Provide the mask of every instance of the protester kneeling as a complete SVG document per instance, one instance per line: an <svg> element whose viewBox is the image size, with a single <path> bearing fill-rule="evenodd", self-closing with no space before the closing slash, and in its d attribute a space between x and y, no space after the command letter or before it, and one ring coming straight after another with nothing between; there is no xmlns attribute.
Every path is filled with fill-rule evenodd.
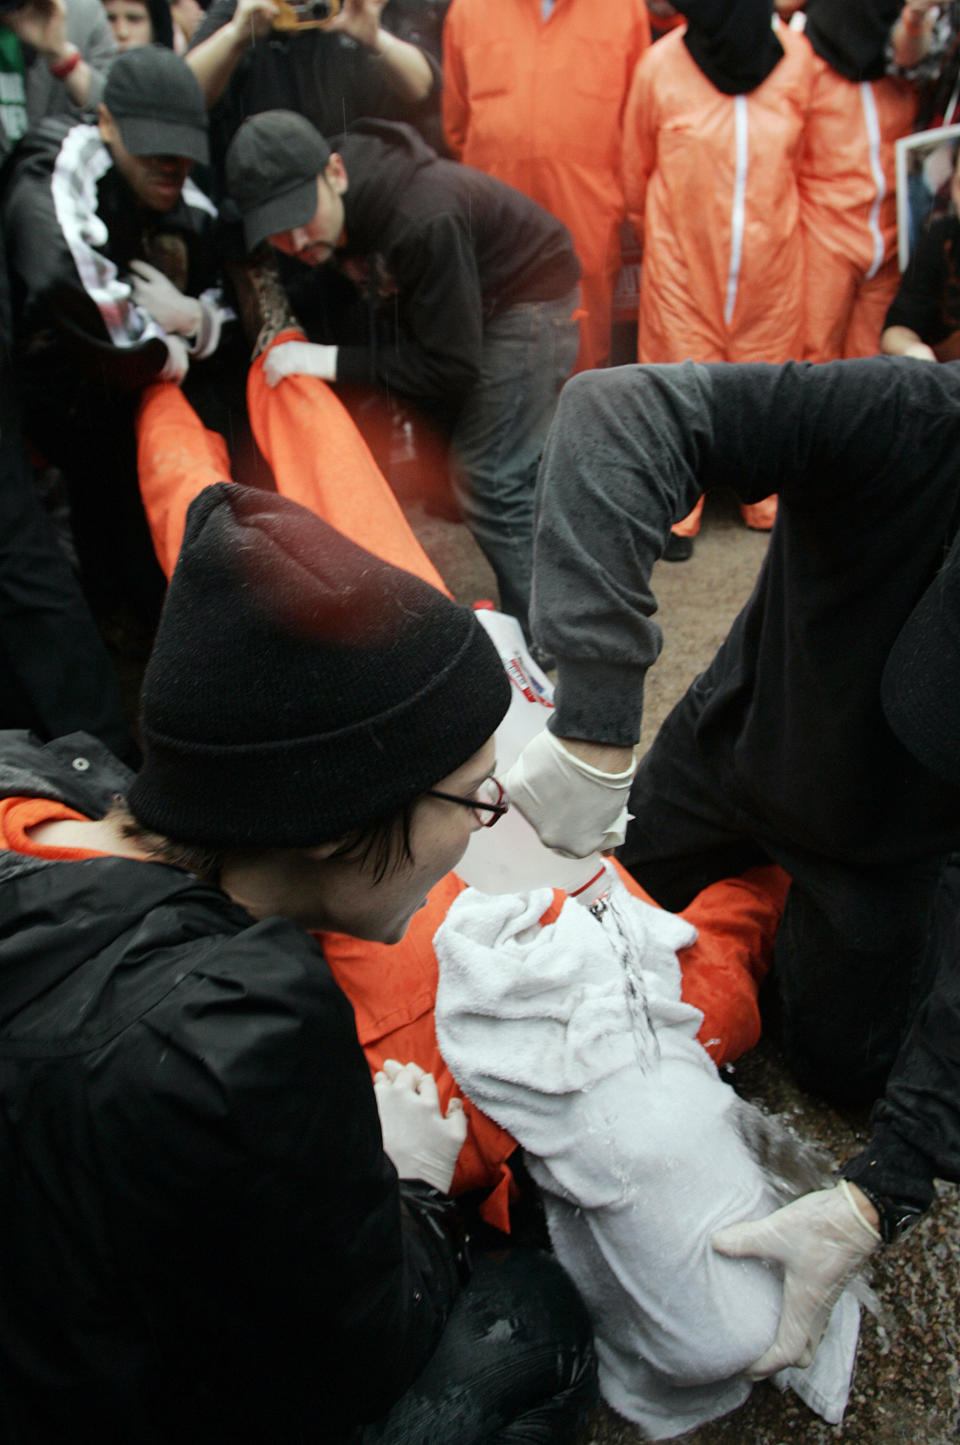
<svg viewBox="0 0 960 1445"><path fill-rule="evenodd" d="M192 504L143 689L143 768L135 779L95 741L81 734L40 747L27 733L0 734L0 890L4 1053L0 1160L4 1208L1 1431L4 1439L171 1441L504 1441L526 1427L568 1441L594 1391L595 1361L582 1303L554 1259L519 1249L479 1260L473 1279L459 1211L445 1196L466 1128L457 1106L442 1116L429 1074L391 1066L374 1088L347 1002L306 928L346 931L383 942L399 939L430 888L463 854L494 762L491 736L506 708L510 689L497 655L473 615L418 579L378 560L287 499L231 484L209 486Z"/></svg>

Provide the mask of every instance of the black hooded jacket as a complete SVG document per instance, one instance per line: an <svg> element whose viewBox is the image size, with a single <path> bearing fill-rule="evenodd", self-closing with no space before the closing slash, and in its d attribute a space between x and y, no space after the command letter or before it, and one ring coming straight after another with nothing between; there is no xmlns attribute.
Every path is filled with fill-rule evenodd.
<svg viewBox="0 0 960 1445"><path fill-rule="evenodd" d="M444 1228L450 1206L425 1185L400 1185L383 1149L372 1086L349 1006L310 936L278 917L257 922L219 891L170 866L110 857L58 863L3 850L0 861L0 1433L5 1445L59 1445L90 1440L128 1445L234 1445L352 1439L353 1422L378 1416L407 1388L433 1349L458 1288L460 1259ZM41 748L25 733L0 733L0 796L53 796L96 818L130 775L95 741L81 733Z"/></svg>
<svg viewBox="0 0 960 1445"><path fill-rule="evenodd" d="M901 0L807 0L805 33L816 53L841 75L854 82L878 80L883 76L886 68L885 47L890 31L902 9Z"/></svg>
<svg viewBox="0 0 960 1445"><path fill-rule="evenodd" d="M683 42L700 70L721 93L730 95L749 94L763 82L783 57L783 47L773 32L773 0L679 0L676 7L688 20Z"/></svg>
<svg viewBox="0 0 960 1445"><path fill-rule="evenodd" d="M123 281L132 258L152 259L149 247L161 238L177 246L185 259L185 272L176 279L182 290L196 296L219 285L219 262L215 242L217 210L189 178L177 205L165 213L145 211L116 169L94 126L53 117L33 127L19 143L3 195L2 219L7 241L21 384L36 391L48 408L52 396L65 412L84 383L129 391L139 389L160 374L169 354L159 327L130 303Z"/></svg>
<svg viewBox="0 0 960 1445"><path fill-rule="evenodd" d="M389 345L340 345L337 381L372 383L425 402L443 401L455 407L480 375L484 323L516 304L561 298L575 286L581 272L567 227L521 193L484 173L438 157L409 126L366 121L329 143L344 158L349 186L344 197L346 242L336 259L371 292L390 322Z"/></svg>

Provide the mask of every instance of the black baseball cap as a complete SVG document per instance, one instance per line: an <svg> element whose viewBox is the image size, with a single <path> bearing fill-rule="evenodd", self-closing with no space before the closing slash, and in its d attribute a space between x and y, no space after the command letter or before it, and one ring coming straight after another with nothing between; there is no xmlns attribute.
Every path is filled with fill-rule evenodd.
<svg viewBox="0 0 960 1445"><path fill-rule="evenodd" d="M252 251L269 236L290 230L311 220L317 209L317 176L324 172L332 153L327 142L307 119L291 110L268 110L252 116L245 120L234 136L227 151L225 168L227 191L241 213L247 249Z"/></svg>
<svg viewBox="0 0 960 1445"><path fill-rule="evenodd" d="M882 702L889 725L908 749L924 766L953 784L960 787L960 533L954 539L944 563L904 625L889 654L882 679Z"/></svg>
<svg viewBox="0 0 960 1445"><path fill-rule="evenodd" d="M112 62L103 94L103 101L117 125L123 145L133 155L171 155L207 164L209 157L206 104L199 81L183 59L164 46L150 45L122 53Z"/></svg>

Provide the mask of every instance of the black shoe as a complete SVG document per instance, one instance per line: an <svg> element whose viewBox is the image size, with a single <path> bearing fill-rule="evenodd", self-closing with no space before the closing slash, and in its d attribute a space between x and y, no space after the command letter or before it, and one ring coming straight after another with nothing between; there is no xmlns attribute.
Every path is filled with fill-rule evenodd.
<svg viewBox="0 0 960 1445"><path fill-rule="evenodd" d="M670 532L666 546L662 554L662 560L675 563L687 561L692 557L694 549L694 538Z"/></svg>

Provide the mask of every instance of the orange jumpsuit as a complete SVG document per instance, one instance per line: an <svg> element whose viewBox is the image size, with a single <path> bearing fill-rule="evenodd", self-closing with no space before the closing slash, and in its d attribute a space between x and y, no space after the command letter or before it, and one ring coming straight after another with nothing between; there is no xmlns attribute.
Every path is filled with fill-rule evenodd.
<svg viewBox="0 0 960 1445"><path fill-rule="evenodd" d="M776 31L785 55L760 85L748 94L725 95L708 80L688 52L679 28L653 45L636 70L624 118L623 168L628 214L643 250L638 339L638 361L783 361L801 356L803 269L797 173L812 79L813 55L807 42L777 21ZM744 516L750 525L771 526L775 501L769 498ZM699 508L676 529L692 536L699 527Z"/></svg>
<svg viewBox="0 0 960 1445"><path fill-rule="evenodd" d="M263 356L252 365L248 383L248 408L255 437L274 473L279 491L313 510L361 545L443 589L442 581L419 544L346 411L326 385L312 377L287 377L272 391L262 375ZM681 954L684 999L704 1011L700 1041L718 1064L734 1059L756 1043L761 1030L756 991L769 966L775 933L790 880L781 868L768 866L710 885L682 913L699 930L699 939ZM438 1050L434 1022L438 967L432 940L453 899L467 885L450 873L436 885L399 944L388 945L327 932L318 938L335 978L353 1005L358 1035L373 1074L389 1058L415 1062L435 1076L444 1110L457 1086ZM189 502L205 485L229 479L229 463L222 437L205 429L176 384L156 382L143 393L137 420L141 492L161 565L169 576L175 563ZM517 1146L513 1138L465 1100L469 1134L458 1160L451 1192L490 1191L481 1211L490 1224L508 1230L513 1177L507 1163ZM25 829L56 817L77 816L60 803L8 801L0 807L0 845L47 856L75 856L72 851L42 850L32 843ZM629 890L653 902L625 871L619 870ZM552 921L564 896L558 893L542 921ZM284 331L274 346L299 335Z"/></svg>
<svg viewBox="0 0 960 1445"><path fill-rule="evenodd" d="M583 270L581 289L583 311L577 370L602 364L609 358L612 290L620 262L620 228L625 212L620 167L622 110L635 63L651 41L645 0L618 0L613 4L597 4L592 0L557 0L549 20L542 20L540 0L453 0L445 22L443 115L447 144L458 159L519 189L567 224Z"/></svg>
<svg viewBox="0 0 960 1445"><path fill-rule="evenodd" d="M917 105L916 93L907 82L892 78L860 83L845 78L815 54L812 96L799 173L801 227L805 250L806 298L803 357L816 362L877 354L886 312L898 288L895 141L911 132Z"/></svg>

